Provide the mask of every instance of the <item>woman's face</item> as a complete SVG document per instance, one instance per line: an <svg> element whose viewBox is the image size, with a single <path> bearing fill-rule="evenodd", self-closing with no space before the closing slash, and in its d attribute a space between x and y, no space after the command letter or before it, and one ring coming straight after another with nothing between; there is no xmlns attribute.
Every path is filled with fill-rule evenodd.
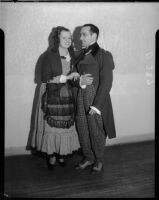
<svg viewBox="0 0 159 200"><path fill-rule="evenodd" d="M59 38L60 40L59 46L63 48L69 48L71 44L72 40L71 39L71 33L67 31L61 31Z"/></svg>

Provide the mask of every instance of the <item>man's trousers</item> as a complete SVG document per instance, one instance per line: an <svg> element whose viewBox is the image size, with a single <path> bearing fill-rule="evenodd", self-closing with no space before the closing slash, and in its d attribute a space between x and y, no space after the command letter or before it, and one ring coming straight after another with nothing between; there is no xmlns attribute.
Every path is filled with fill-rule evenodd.
<svg viewBox="0 0 159 200"><path fill-rule="evenodd" d="M95 95L96 91L94 85L90 85L83 89L79 89L79 91L77 97L77 112L76 116L77 124L77 128L79 136L79 140L81 145L82 151L86 160L93 162L99 161L103 162L104 153L106 137L105 134L103 127L103 123L101 115L97 114L91 115L89 113L90 106L92 105Z"/></svg>

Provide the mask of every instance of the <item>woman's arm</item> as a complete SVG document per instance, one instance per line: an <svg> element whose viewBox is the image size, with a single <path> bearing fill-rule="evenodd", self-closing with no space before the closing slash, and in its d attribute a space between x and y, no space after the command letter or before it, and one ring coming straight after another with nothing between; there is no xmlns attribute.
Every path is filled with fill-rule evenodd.
<svg viewBox="0 0 159 200"><path fill-rule="evenodd" d="M74 72L68 75L61 75L54 77L52 78L54 79L49 80L48 83L64 83L68 81L69 80L77 80L80 75L76 72Z"/></svg>
<svg viewBox="0 0 159 200"><path fill-rule="evenodd" d="M49 59L47 54L45 54L45 55L42 62L41 78L41 79L43 83L46 83L52 79L52 76L51 63Z"/></svg>

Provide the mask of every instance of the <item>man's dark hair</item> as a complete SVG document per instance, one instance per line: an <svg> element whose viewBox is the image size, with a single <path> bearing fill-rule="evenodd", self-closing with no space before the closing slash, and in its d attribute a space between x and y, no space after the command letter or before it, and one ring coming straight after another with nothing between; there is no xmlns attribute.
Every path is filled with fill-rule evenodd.
<svg viewBox="0 0 159 200"><path fill-rule="evenodd" d="M99 31L98 27L92 24L84 24L83 27L88 27L89 26L90 27L90 31L93 33L96 33L97 35L97 40L99 35Z"/></svg>

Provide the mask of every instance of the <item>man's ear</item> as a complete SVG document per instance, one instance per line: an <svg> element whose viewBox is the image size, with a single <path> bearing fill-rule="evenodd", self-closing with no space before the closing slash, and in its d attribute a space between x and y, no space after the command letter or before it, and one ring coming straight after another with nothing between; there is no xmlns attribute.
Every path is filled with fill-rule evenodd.
<svg viewBox="0 0 159 200"><path fill-rule="evenodd" d="M92 33L92 38L95 42L97 39L97 34L96 33Z"/></svg>

